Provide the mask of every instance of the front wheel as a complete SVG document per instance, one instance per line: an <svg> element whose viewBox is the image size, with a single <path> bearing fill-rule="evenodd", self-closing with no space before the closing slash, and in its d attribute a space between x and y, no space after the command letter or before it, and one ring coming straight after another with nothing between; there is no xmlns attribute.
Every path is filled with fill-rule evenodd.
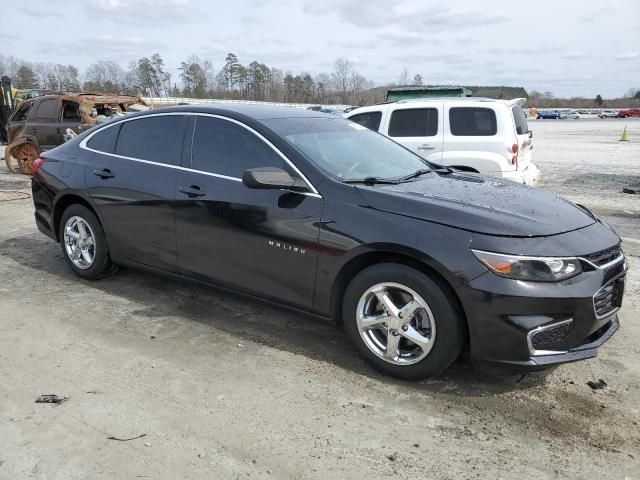
<svg viewBox="0 0 640 480"><path fill-rule="evenodd" d="M82 205L75 204L68 207L63 213L60 221L59 236L62 252L67 263L78 276L90 280L97 280L113 272L116 268L111 261L104 232L98 219L91 210Z"/></svg>
<svg viewBox="0 0 640 480"><path fill-rule="evenodd" d="M350 283L346 291L343 306L343 322L345 330L351 341L366 361L382 372L401 379L412 380L438 375L451 365L459 355L465 342L465 323L454 298L440 282L408 266L392 263L373 265L359 273Z"/></svg>

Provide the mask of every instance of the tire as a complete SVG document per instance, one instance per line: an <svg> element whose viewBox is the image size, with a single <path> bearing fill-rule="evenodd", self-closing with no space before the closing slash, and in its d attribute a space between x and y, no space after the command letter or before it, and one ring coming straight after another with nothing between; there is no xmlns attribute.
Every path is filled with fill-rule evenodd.
<svg viewBox="0 0 640 480"><path fill-rule="evenodd" d="M348 285L344 296L342 314L343 326L350 340L363 358L381 372L403 380L416 380L438 375L448 368L459 356L466 341L466 325L457 303L450 292L436 279L405 265L393 263L385 263L369 267L357 274ZM402 320L402 311L394 317L384 315L380 298L386 296L386 300L393 299L392 307L402 308L408 300L413 305L426 304L426 308L419 308ZM394 337L399 339L397 354L387 353L389 340ZM410 342L406 337L417 334L414 338L424 343L425 347L419 347L417 343ZM375 327L363 327L364 322L379 322ZM368 310L372 315L358 315ZM424 342L428 337L430 342Z"/></svg>
<svg viewBox="0 0 640 480"><path fill-rule="evenodd" d="M103 228L94 213L85 206L78 204L73 204L63 212L59 226L59 241L63 255L67 263L78 276L88 280L98 280L114 272L117 268L111 261ZM74 252L81 252L74 261L70 249ZM82 230L87 233L82 239ZM88 241L89 235L92 240ZM92 259L90 263L87 258Z"/></svg>

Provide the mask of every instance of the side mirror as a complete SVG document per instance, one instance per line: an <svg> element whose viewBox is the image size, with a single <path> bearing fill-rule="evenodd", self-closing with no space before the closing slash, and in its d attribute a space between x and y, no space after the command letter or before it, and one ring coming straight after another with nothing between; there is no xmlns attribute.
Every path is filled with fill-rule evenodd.
<svg viewBox="0 0 640 480"><path fill-rule="evenodd" d="M247 170L243 172L242 181L246 187L254 189L281 189L304 190L304 185L299 181L293 178L289 173L282 169L273 167L261 167Z"/></svg>

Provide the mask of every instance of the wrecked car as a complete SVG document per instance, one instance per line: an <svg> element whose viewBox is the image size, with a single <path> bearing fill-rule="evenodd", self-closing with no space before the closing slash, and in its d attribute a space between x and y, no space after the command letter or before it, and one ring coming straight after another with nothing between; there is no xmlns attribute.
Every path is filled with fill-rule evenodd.
<svg viewBox="0 0 640 480"><path fill-rule="evenodd" d="M85 93L41 96L24 102L13 112L6 126L8 145L5 152L5 160L9 170L14 172L12 159L16 160L22 173L30 175L33 163L42 151L50 149L63 143L67 139L115 116L123 115L132 110L148 108L138 96Z"/></svg>

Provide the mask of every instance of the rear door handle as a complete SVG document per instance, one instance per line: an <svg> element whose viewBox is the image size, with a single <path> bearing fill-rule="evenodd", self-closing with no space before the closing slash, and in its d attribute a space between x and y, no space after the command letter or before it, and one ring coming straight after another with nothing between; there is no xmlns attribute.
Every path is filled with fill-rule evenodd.
<svg viewBox="0 0 640 480"><path fill-rule="evenodd" d="M94 174L99 177L105 179L114 177L115 175L111 170L104 168L106 169L100 169L94 170Z"/></svg>
<svg viewBox="0 0 640 480"><path fill-rule="evenodd" d="M205 196L206 192L202 191L199 186L194 185L190 185L192 186L186 187L183 186L179 187L179 191L183 193L192 198L192 197L196 197Z"/></svg>
<svg viewBox="0 0 640 480"><path fill-rule="evenodd" d="M432 150L436 148L436 146L431 144L423 144L417 147L419 148L417 149L422 150Z"/></svg>

